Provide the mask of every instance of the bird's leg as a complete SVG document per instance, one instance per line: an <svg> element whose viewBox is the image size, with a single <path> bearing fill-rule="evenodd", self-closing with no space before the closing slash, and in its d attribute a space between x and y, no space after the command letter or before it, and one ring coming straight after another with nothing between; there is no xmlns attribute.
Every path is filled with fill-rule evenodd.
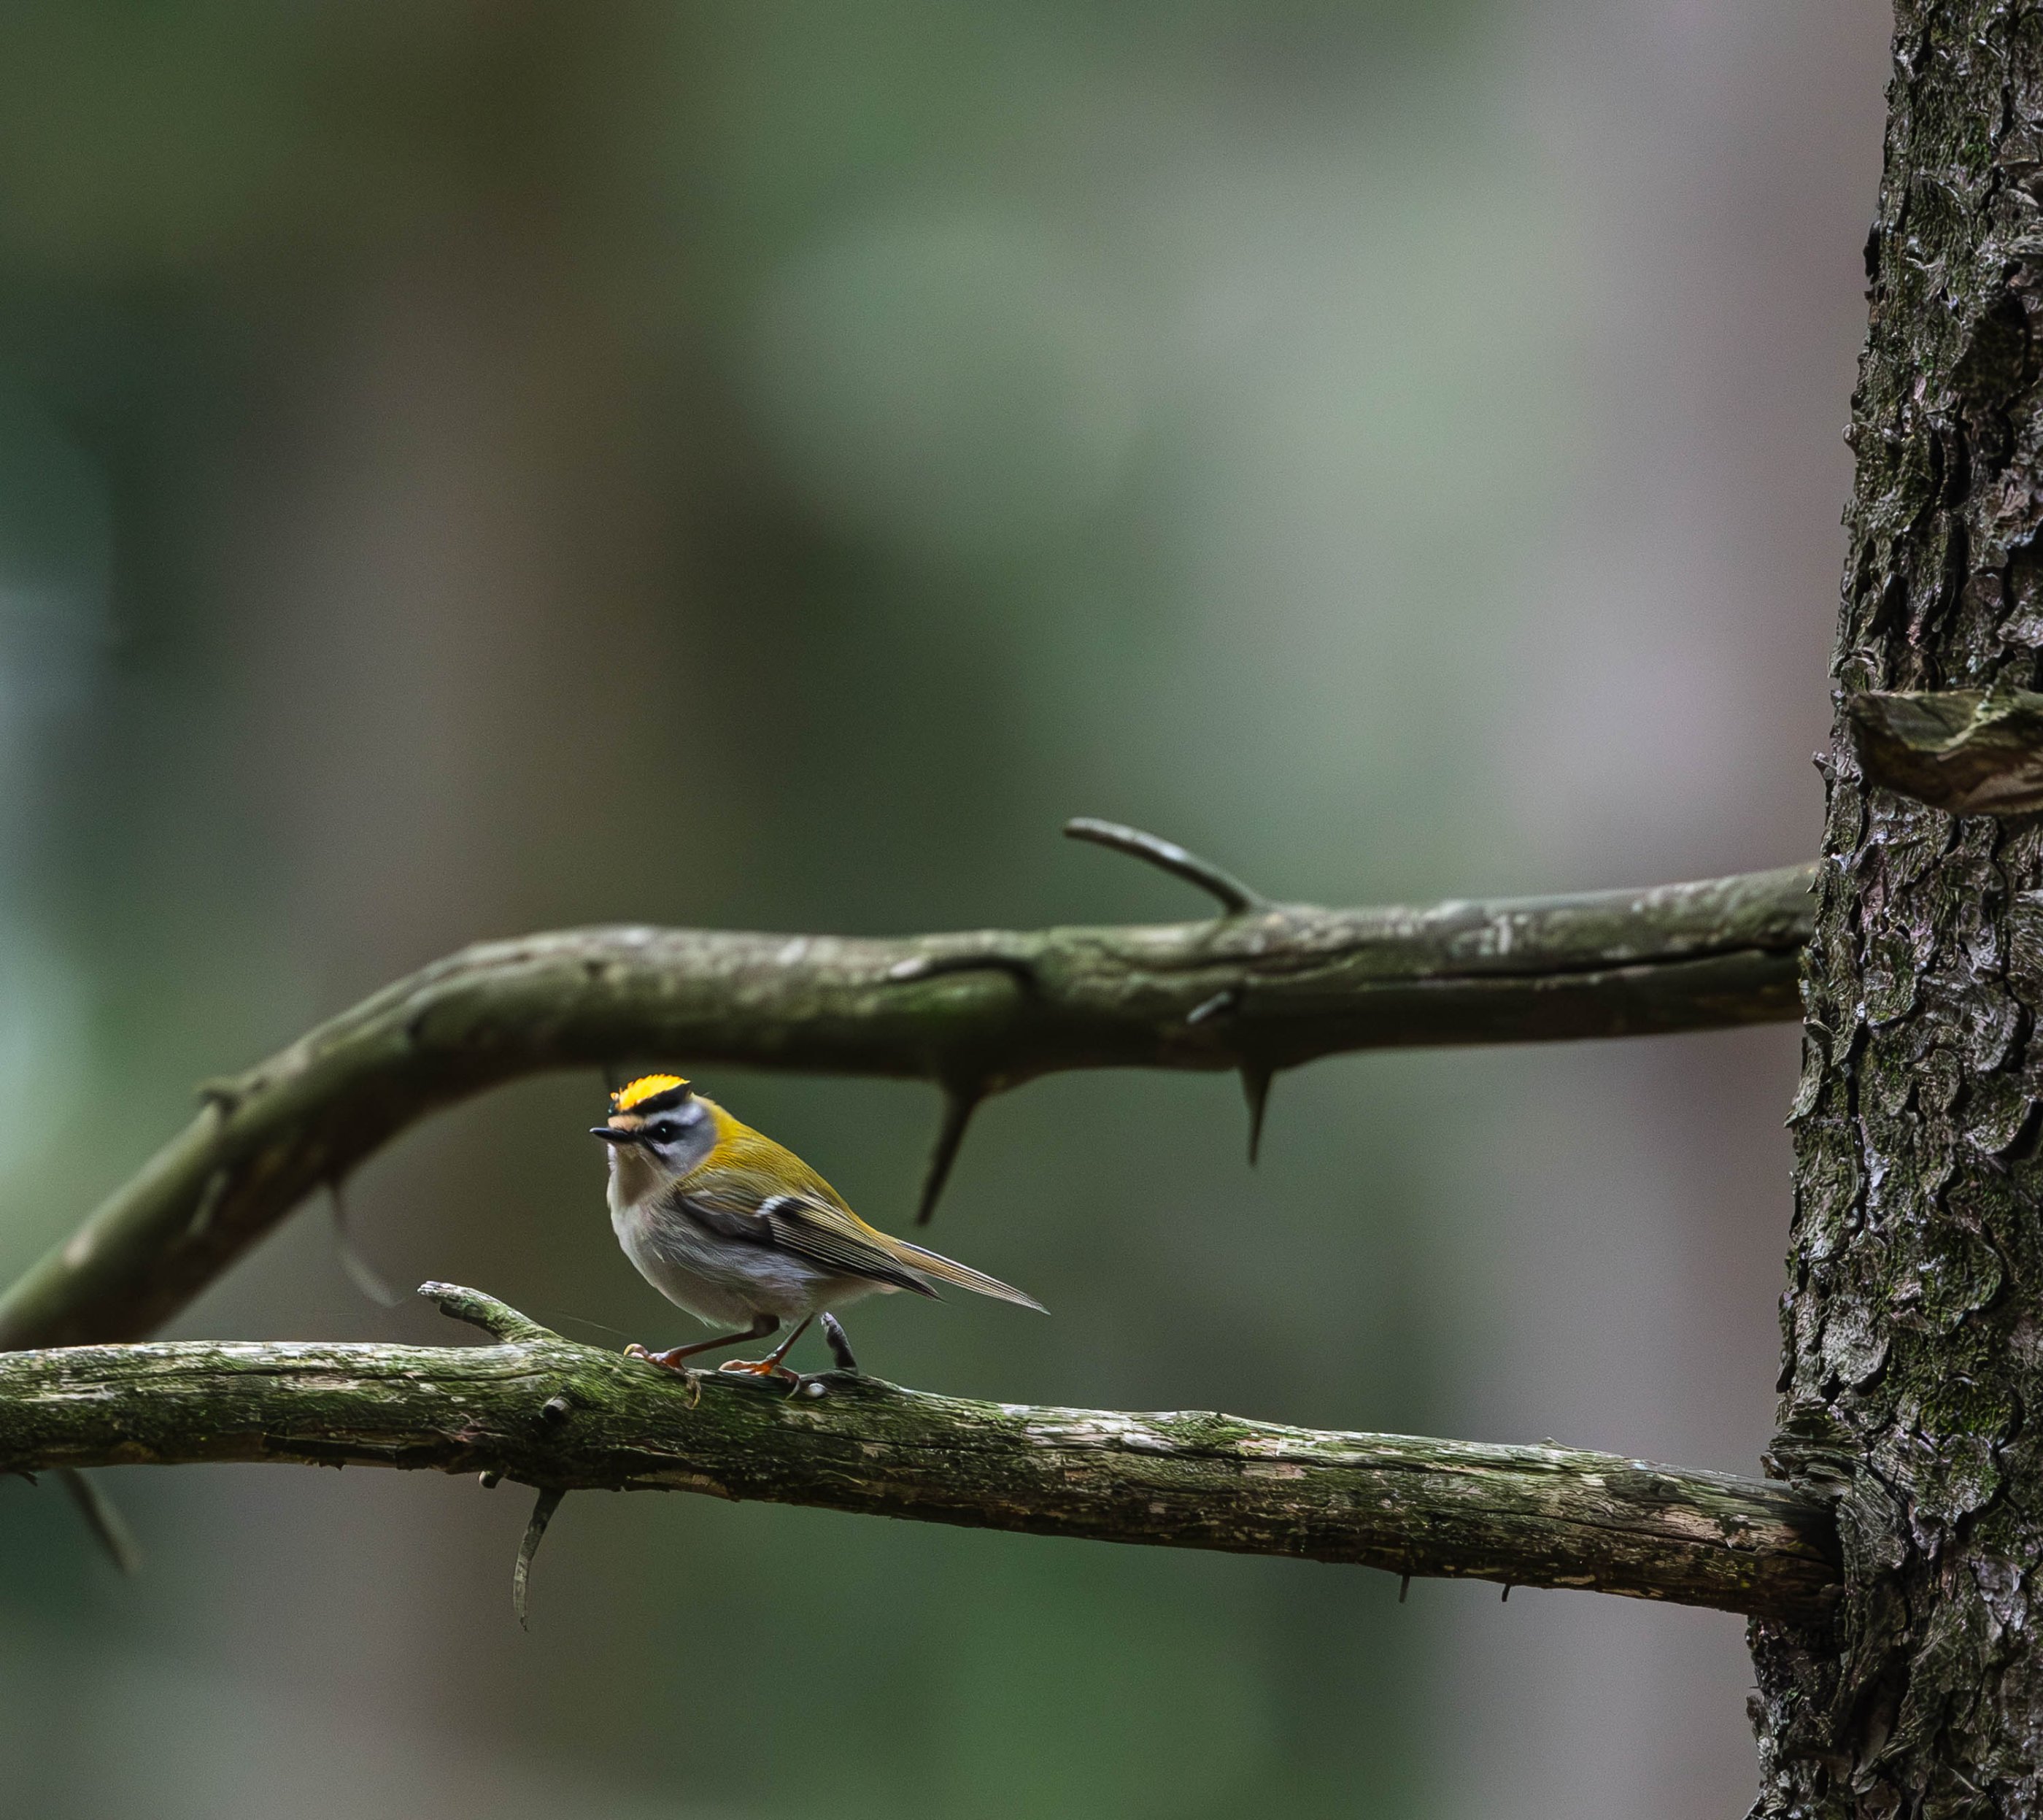
<svg viewBox="0 0 2043 1820"><path fill-rule="evenodd" d="M719 1369L723 1373L751 1374L762 1377L784 1377L799 1381L798 1375L784 1369L780 1361L810 1324L814 1316L805 1318L770 1355L763 1360L754 1361L726 1360Z"/></svg>
<svg viewBox="0 0 2043 1820"><path fill-rule="evenodd" d="M625 1354L678 1373L686 1369L681 1361L694 1355L732 1344L745 1342L769 1336L776 1330L780 1323L771 1315L758 1315L750 1329L659 1353L652 1353L635 1342L627 1346Z"/></svg>
<svg viewBox="0 0 2043 1820"><path fill-rule="evenodd" d="M826 1312L821 1316L824 1333L836 1365L839 1370L853 1376L861 1375L844 1327L834 1314Z"/></svg>

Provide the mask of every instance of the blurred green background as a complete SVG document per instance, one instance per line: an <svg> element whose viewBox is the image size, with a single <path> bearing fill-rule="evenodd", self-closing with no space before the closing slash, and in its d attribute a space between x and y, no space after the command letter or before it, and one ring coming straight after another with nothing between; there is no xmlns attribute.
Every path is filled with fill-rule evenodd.
<svg viewBox="0 0 2043 1820"><path fill-rule="evenodd" d="M1341 903L1646 882L1785 862L1815 848L1848 405L1880 132L1887 18L1872 0L1520 0L500 6L21 1L0 21L0 1270L21 1269L186 1119L195 1081L247 1064L387 979L471 939L606 919L860 932L1196 914L1199 900L1145 869L1055 837L1067 814L1106 814L1186 840L1276 895ZM228 1469L111 1476L149 1552L145 1578L116 1583L52 1492L0 1485L0 1810L26 1817L744 1817L1723 1816L1750 1798L1742 1630L1734 1618L1581 1596L1391 1580L1357 1570L1043 1542L677 1497L571 1499L539 1561L529 1635L510 1618L508 1572L528 1496L422 1476ZM872 1304L851 1326L873 1369L960 1392L1586 1446L1750 1471L1769 1430L1795 1039L1779 1030L1597 1046L1349 1058L1280 1081L1259 1172L1228 1079L1067 1076L988 1108L962 1158L936 1242L1043 1297L1052 1321L991 1304ZM589 1123L600 1081L535 1081L421 1128L353 1185L361 1242L393 1281L462 1280L596 1340L692 1338L615 1250ZM905 1222L937 1108L923 1089L728 1075L704 1085L811 1159L880 1224ZM361 1300L313 1209L187 1314L180 1333L456 1340L438 1319Z"/></svg>

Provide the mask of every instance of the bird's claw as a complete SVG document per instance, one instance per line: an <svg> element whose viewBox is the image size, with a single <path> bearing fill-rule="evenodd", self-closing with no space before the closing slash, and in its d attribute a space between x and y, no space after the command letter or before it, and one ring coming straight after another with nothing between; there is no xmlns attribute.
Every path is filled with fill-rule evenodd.
<svg viewBox="0 0 2043 1820"><path fill-rule="evenodd" d="M761 1381L784 1384L789 1396L818 1399L829 1394L825 1374L801 1374L771 1360L753 1361L734 1360L726 1361L719 1368L720 1373L750 1377Z"/></svg>
<svg viewBox="0 0 2043 1820"><path fill-rule="evenodd" d="M749 1375L758 1378L776 1380L798 1384L801 1376L772 1359L757 1361L726 1360L718 1367L720 1373L737 1375Z"/></svg>
<svg viewBox="0 0 2043 1820"><path fill-rule="evenodd" d="M623 1356L658 1367L685 1380L691 1394L690 1406L692 1409L700 1404L701 1389L700 1377L684 1364L671 1356L653 1353L638 1342L631 1342L623 1350Z"/></svg>

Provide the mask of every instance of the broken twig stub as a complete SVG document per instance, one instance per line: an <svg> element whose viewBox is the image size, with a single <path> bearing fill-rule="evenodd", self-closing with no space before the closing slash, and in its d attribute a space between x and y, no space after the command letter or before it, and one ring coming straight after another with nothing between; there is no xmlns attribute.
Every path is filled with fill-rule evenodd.
<svg viewBox="0 0 2043 1820"><path fill-rule="evenodd" d="M1859 767L1867 781L1956 815L2019 816L2043 810L2043 695L2010 689L1865 693L1853 697L1846 705L1846 723Z"/></svg>

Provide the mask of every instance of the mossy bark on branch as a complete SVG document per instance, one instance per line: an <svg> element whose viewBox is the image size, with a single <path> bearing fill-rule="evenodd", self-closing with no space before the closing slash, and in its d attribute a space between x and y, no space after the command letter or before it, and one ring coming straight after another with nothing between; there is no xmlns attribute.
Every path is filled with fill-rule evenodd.
<svg viewBox="0 0 2043 1820"><path fill-rule="evenodd" d="M201 1116L0 1300L0 1349L143 1336L174 1314L310 1192L348 1173L396 1134L434 1111L512 1079L550 1069L656 1061L928 1079L965 1101L1059 1069L1115 1066L1240 1070L1251 1079L1329 1054L1373 1047L1540 1040L1639 1034L1784 1019L1796 1015L1796 962L1810 923L1807 867L1699 882L1546 898L1355 910L1278 904L1194 923L933 935L888 940L629 927L569 931L474 946L395 983L243 1076L213 1084Z"/></svg>
<svg viewBox="0 0 2043 1820"><path fill-rule="evenodd" d="M2043 1559L2043 1163L2037 1157L2037 1100L2043 1098L2043 823L1953 815L1867 782L1854 761L1841 705L1808 977L1806 1066L1795 1103L1796 1203L1783 1321L1780 1467L1839 1492L1847 1597L1834 1634L1755 1625L1764 1817L2031 1814L2043 1808L2043 1654L2036 1565ZM2035 336L2043 296L2043 13L2007 0L1906 0L1899 6L1884 173L1867 257L1872 317L1849 433L1857 461L1835 675L1842 705L1876 691L2036 690L2043 676L2043 413Z"/></svg>
<svg viewBox="0 0 2043 1820"><path fill-rule="evenodd" d="M1834 1599L1839 1572L1830 1511L1825 1499L1781 1485L1573 1449L1302 1430L1207 1412L1137 1414L968 1401L837 1374L810 1382L821 1396L711 1373L686 1376L562 1338L476 1292L427 1284L443 1308L492 1330L498 1343L475 1347L190 1342L39 1350L0 1355L0 1473L104 1465L238 1461L374 1465L501 1476L547 1489L673 1489L1041 1534L1301 1557L1411 1574L1594 1590L1819 1622Z"/></svg>

